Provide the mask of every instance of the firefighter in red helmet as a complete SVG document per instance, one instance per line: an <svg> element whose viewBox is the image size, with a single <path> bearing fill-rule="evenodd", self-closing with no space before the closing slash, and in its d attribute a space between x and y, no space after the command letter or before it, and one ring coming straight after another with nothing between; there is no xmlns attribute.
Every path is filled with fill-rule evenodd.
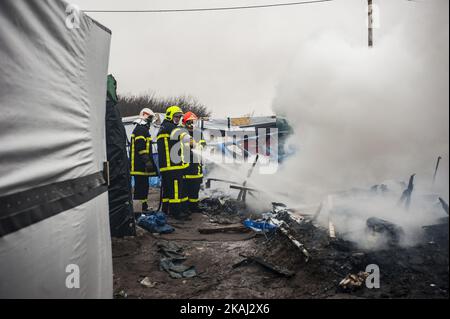
<svg viewBox="0 0 450 319"><path fill-rule="evenodd" d="M201 137L200 133L198 137L194 133L196 121L199 119L193 112L187 112L183 118L182 123L185 129L189 132L191 139L189 150L189 159L184 161L189 162L189 165L185 172L184 178L188 197L188 207L191 213L199 211L198 202L199 204L199 193L203 178L203 167L201 159L201 155L199 155L198 150L205 146L206 142ZM196 137L199 141L195 140Z"/></svg>

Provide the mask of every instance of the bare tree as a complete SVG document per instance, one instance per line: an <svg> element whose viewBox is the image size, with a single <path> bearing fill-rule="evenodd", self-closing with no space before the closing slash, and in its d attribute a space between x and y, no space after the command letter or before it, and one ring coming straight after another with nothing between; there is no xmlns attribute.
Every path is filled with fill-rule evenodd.
<svg viewBox="0 0 450 319"><path fill-rule="evenodd" d="M123 117L138 115L142 108L148 107L156 113L165 113L166 109L171 106L176 105L182 108L184 112L192 111L199 117L209 117L211 113L206 106L199 102L195 97L189 96L185 96L165 98L159 97L154 94L148 94L136 96L119 96L118 109Z"/></svg>

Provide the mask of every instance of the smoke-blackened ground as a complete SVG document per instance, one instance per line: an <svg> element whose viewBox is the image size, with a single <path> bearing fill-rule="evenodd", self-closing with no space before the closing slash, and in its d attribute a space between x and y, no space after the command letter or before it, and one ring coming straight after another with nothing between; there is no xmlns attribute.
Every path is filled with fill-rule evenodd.
<svg viewBox="0 0 450 319"><path fill-rule="evenodd" d="M114 271L114 289L116 298L175 298L436 298L448 298L448 226L443 238L431 237L419 245L407 248L393 247L380 250L365 250L357 247L354 243L340 239L331 239L327 229L310 222L300 223L293 221L289 214L279 216L288 223L290 230L297 240L304 244L310 255L310 260L305 263L305 256L282 234L255 237L253 233L199 234L198 228L213 226L210 220L214 209L218 212L220 208L213 208L208 215L194 214L192 220L181 224L169 218L169 222L176 227L176 232L169 235L154 236L140 229L136 238L113 239ZM170 241L182 247L188 263L195 266L200 275L189 279L173 279L158 266L162 255L158 250L158 244L162 241ZM369 264L379 265L381 277L379 289L369 289L365 287L349 292L339 289L339 282L349 274L364 271ZM271 271L255 263L235 266L245 259L243 256L256 256L272 264L293 272L295 276L287 278ZM152 287L144 287L139 283L144 277L148 277ZM157 192L152 194L153 205L157 205ZM299 212L291 213L297 217ZM431 234L436 234L436 230L432 230Z"/></svg>

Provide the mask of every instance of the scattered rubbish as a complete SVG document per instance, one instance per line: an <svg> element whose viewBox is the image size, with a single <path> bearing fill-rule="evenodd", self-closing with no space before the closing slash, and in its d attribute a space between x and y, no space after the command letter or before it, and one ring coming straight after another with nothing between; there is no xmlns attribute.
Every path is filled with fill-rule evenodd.
<svg viewBox="0 0 450 319"><path fill-rule="evenodd" d="M262 237L256 239L257 246L255 250L242 255L243 259L234 265L233 268L256 264L280 276L287 277L293 276L300 270L313 277L323 278L329 292L332 286L347 291L352 291L364 287L368 274L364 272L358 272L370 264L376 264L390 272L386 277L393 292L392 296L401 296L405 294L425 294L430 293L419 289L413 292L404 292L403 284L416 274L425 282L432 283L438 286L449 287L442 283L447 276L445 272L448 268L448 254L442 253L446 241L438 241L435 230L432 239L435 245L420 245L412 247L399 247L405 237L403 229L392 222L374 217L360 220L367 225L356 229L366 236L368 229L377 235L372 238L387 239L391 245L381 248L371 249L355 241L350 241L340 232L342 221L339 217L345 215L351 218L353 212L342 208L344 195L332 195L315 207L307 206L303 207L304 211L290 209L282 203L272 203L273 210L256 215L238 202L225 196L221 192L219 198L207 198L202 204L211 220L223 217L225 221L232 216L240 217L244 227L254 230L254 234L266 234L266 240ZM377 197L389 192L382 200L394 198L394 203L400 197L395 194L397 188L381 184L376 187ZM364 200L373 195L368 189L357 189L345 194L345 200ZM237 224L233 223L228 226L199 229L201 233L210 233L232 231ZM176 272L170 276L178 278L190 273L186 265L180 269L167 264L169 271ZM410 179L410 185L405 185L402 205L409 200L413 189L414 174ZM325 220L328 216L317 217L328 213L332 214L329 223L323 225L311 222L318 219ZM434 263L438 265L439 271L434 274L429 272L429 265ZM363 290L360 294L367 296L375 291ZM429 226L430 234L436 226L442 227L441 224ZM438 212L441 208L437 205L444 204L433 201ZM430 197L430 201L437 199L438 196ZM237 231L243 228L237 225ZM305 261L310 263L306 266Z"/></svg>
<svg viewBox="0 0 450 319"><path fill-rule="evenodd" d="M170 241L161 241L157 243L158 251L166 257L172 259L182 260L186 260L186 258L183 253L182 254L183 249L174 243Z"/></svg>
<svg viewBox="0 0 450 319"><path fill-rule="evenodd" d="M188 278L196 277L197 273L194 266L188 266L181 264L182 261L169 258L162 258L160 261L160 268L165 271L168 272L171 277L175 279Z"/></svg>
<svg viewBox="0 0 450 319"><path fill-rule="evenodd" d="M118 293L114 294L114 297L117 299L124 299L128 297L127 293L123 290L119 291Z"/></svg>
<svg viewBox="0 0 450 319"><path fill-rule="evenodd" d="M272 205L274 209L278 207L280 207L284 209L288 208L287 207L287 205L283 203L276 202L272 202Z"/></svg>
<svg viewBox="0 0 450 319"><path fill-rule="evenodd" d="M233 225L221 227L201 228L197 230L202 234L211 234L218 233L235 232L242 233L249 232L249 229L244 226L240 224L237 224Z"/></svg>
<svg viewBox="0 0 450 319"><path fill-rule="evenodd" d="M225 224L227 225L232 224L241 223L244 218L244 214L247 212L247 208L245 204L237 201L228 197L222 196L224 197L216 197L203 199L199 204L199 208L210 218L210 222L220 224Z"/></svg>
<svg viewBox="0 0 450 319"><path fill-rule="evenodd" d="M203 219L207 224L208 219L221 218L231 220L228 215L238 218L243 218L239 222L226 225L212 225L196 224L192 230L199 235L198 229L207 229L202 233L210 233L232 231L236 226L238 231L247 227L242 224L248 217L250 221L261 224L260 230L267 230L268 223L277 227L268 235L265 231L249 232L254 238L249 246L241 242L232 244L220 242L193 243L182 251L188 241L170 241L160 240L156 243L160 254L155 266L168 274L162 274L168 285L172 285L170 292L186 291L183 296L203 297L208 293L222 297L226 292L214 291L220 281L226 280L227 287L253 286L258 293L263 290L265 296L272 296L270 291L266 294L263 286L279 288L279 280L298 277L295 281L287 279L292 287L286 295L282 292L283 297L296 297L304 291L319 298L330 297L339 292L355 292L355 297L372 298L383 297L448 297L448 216L442 212L436 195L427 197L437 213L446 217L436 221L436 225L426 226L418 239L422 242L415 246L385 245L367 247L364 241L360 242L350 239L343 230L341 216L346 214L351 222L352 212L343 209L340 194L333 198L332 219L337 237L331 239L327 216L331 200L324 200L321 209L318 201L316 206L306 206L294 210L281 203L273 203L273 209L258 215L252 212L242 216L231 207L245 207L218 192L219 198L209 198L203 203L208 207L209 215ZM351 227L350 231L358 231L369 240L386 238L393 242L403 242L400 224L393 224L390 219L366 218L360 220L362 227ZM358 272L363 271L372 264L378 265L383 272L383 290L364 289L368 274ZM384 199L393 200L394 207L403 189L399 189L398 197L394 189ZM203 279L195 282L194 290L201 289L201 293L191 292L189 282L191 277ZM371 196L365 188L354 200L364 200ZM161 295L155 288L145 288L146 294ZM321 210L319 220L326 223L312 223L315 213ZM233 255L233 266L232 276L227 276L231 269L230 260ZM234 276L244 270L248 277ZM206 274L200 273L200 263ZM353 194L345 199L353 200ZM241 257L234 259L239 252ZM379 195L381 186L377 189ZM428 245L431 240L434 244Z"/></svg>
<svg viewBox="0 0 450 319"><path fill-rule="evenodd" d="M247 265L254 262L275 273L282 276L287 277L291 277L295 275L295 272L290 271L282 267L278 266L266 261L263 259L259 257L253 256L246 256L241 254L240 256L244 258L246 258L245 259L236 264L232 266L232 268L236 268L245 265Z"/></svg>
<svg viewBox="0 0 450 319"><path fill-rule="evenodd" d="M404 232L402 228L392 223L382 219L374 217L370 217L372 218L367 219L366 224L368 228L374 232L383 234L387 235L389 240L389 244L398 245L400 241L404 236Z"/></svg>
<svg viewBox="0 0 450 319"><path fill-rule="evenodd" d="M167 220L166 215L162 212L159 212L148 215L143 215L137 219L137 225L152 233L156 233L165 234L172 233L175 229L171 226L167 224Z"/></svg>
<svg viewBox="0 0 450 319"><path fill-rule="evenodd" d="M366 278L370 275L366 272L360 272L357 274L350 274L345 277L339 284L339 286L342 290L347 291L353 291L362 287L365 282Z"/></svg>
<svg viewBox="0 0 450 319"><path fill-rule="evenodd" d="M197 276L197 272L195 268L193 267L191 267L191 268L183 272L183 277L186 278L192 278L196 276Z"/></svg>
<svg viewBox="0 0 450 319"><path fill-rule="evenodd" d="M162 241L157 244L159 251L164 257L160 259L160 269L166 271L172 278L176 279L187 278L191 278L197 276L197 272L194 266L188 266L183 264L187 258L183 253L183 249L174 243L169 241Z"/></svg>
<svg viewBox="0 0 450 319"><path fill-rule="evenodd" d="M140 284L145 287L149 288L153 288L158 284L155 282L151 282L149 278L150 277L145 277L144 279L140 281Z"/></svg>
<svg viewBox="0 0 450 319"><path fill-rule="evenodd" d="M305 257L305 261L308 262L310 257L309 253L306 249L303 244L302 244L291 235L289 233L287 229L283 227L280 227L281 232L286 236L287 236L292 243L298 248L299 248Z"/></svg>
<svg viewBox="0 0 450 319"><path fill-rule="evenodd" d="M310 257L309 253L306 249L303 244L298 241L295 237L291 235L288 229L289 229L289 226L285 221L274 219L273 218L269 220L271 221L276 225L283 235L287 237L290 241L295 246L300 250L305 257L305 262L308 262Z"/></svg>

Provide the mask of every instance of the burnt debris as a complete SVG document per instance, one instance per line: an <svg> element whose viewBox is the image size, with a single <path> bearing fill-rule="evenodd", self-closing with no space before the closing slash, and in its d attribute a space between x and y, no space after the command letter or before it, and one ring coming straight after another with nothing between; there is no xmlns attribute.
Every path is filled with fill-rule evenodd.
<svg viewBox="0 0 450 319"><path fill-rule="evenodd" d="M402 228L388 221L376 217L372 217L366 220L366 224L369 230L373 232L378 233L385 235L388 239L388 243L391 245L398 245L403 238L405 234Z"/></svg>

